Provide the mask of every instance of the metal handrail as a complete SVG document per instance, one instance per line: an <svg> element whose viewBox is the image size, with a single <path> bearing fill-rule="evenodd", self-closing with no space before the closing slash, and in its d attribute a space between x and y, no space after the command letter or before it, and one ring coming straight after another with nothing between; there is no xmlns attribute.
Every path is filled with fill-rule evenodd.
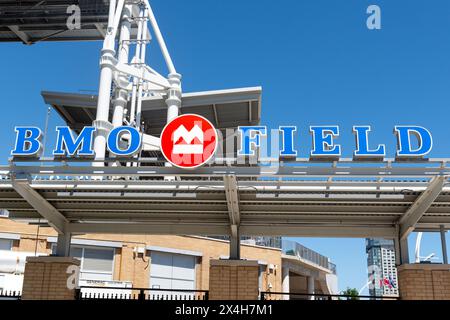
<svg viewBox="0 0 450 320"><path fill-rule="evenodd" d="M21 299L21 291L14 291L0 290L0 300L7 299L17 299L17 300Z"/></svg>
<svg viewBox="0 0 450 320"><path fill-rule="evenodd" d="M284 292L271 292L267 291L265 292L260 292L260 300L265 300L266 296L269 295L299 296L310 297L315 297L313 298L319 297L326 298L329 300L333 300L333 298L337 298L339 301L339 298L347 298L347 300L364 299L373 299L378 300L376 299L382 300L380 299L387 300L397 300L400 298L396 297L373 296L364 295L352 296L354 295L332 294L310 294L306 293Z"/></svg>
<svg viewBox="0 0 450 320"><path fill-rule="evenodd" d="M101 289L118 290L122 290L149 291L157 291L178 292L194 292L205 293L209 292L209 290L185 289L169 289L149 288L135 288L137 287L129 288L124 288L108 287L88 286L81 286L77 289Z"/></svg>
<svg viewBox="0 0 450 320"><path fill-rule="evenodd" d="M202 300L209 300L209 290L183 289L173 289L151 288L122 288L108 287L86 286L81 286L75 290L76 299L80 300L83 299L118 299L147 300L146 292L155 292L178 293L182 293L203 294ZM100 296L97 294L91 294L87 297L82 297L82 289L111 290L117 290L138 291L138 294L123 294L105 293ZM184 295L184 299L177 299L176 295L174 300L188 300ZM161 300L166 300L163 295L161 295ZM170 295L170 301L175 296ZM159 299L159 294L156 298ZM164 296L167 298L169 296Z"/></svg>

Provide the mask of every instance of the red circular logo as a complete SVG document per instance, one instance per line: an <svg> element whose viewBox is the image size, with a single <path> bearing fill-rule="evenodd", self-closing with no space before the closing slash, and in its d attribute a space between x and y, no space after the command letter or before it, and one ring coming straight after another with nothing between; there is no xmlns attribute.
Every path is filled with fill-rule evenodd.
<svg viewBox="0 0 450 320"><path fill-rule="evenodd" d="M182 168L196 168L208 162L213 156L217 148L218 138L216 130L212 124L205 118L201 116L193 114L185 114L174 119L164 127L161 136L161 150L165 158L173 165Z"/></svg>

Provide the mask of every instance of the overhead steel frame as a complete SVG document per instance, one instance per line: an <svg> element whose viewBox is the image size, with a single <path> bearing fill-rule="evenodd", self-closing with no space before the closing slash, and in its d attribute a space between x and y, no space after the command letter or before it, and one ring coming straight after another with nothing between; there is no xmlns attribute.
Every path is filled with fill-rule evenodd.
<svg viewBox="0 0 450 320"><path fill-rule="evenodd" d="M393 239L396 244L398 263L408 263L407 237L413 230L443 232L450 227L450 211L443 209L432 215L426 213L440 195L445 198L437 203L438 207L447 199L450 189L448 179L450 175L449 159L429 159L425 161L398 163L388 159L377 163L359 162L346 159L329 163L318 163L300 159L286 163L279 163L275 166L235 166L214 164L188 171L172 167L163 167L158 159L136 159L146 164L138 167L94 167L77 164L78 159L69 163L43 159L44 165L37 165L14 162L8 167L0 167L0 175L3 188L12 181L12 186L41 216L63 233L115 233L119 227L121 233L190 234L231 235L230 257L239 259L239 235L272 235L318 237L380 237ZM39 190L53 189L70 190L97 190L101 193L113 190L149 190L173 192L192 192L194 198L201 195L201 190L221 190L225 196L229 223L218 223L207 218L174 223L170 221L152 224L128 221L110 221L104 218L96 221L65 222L64 215L54 208L40 195ZM282 203L296 201L301 202L303 198L278 198L277 194L287 195L305 191L323 194L324 200L334 192L368 192L372 197L348 200L356 206L348 213L340 211L323 213L286 211L279 210L268 220L257 220L262 213L248 211L248 198L242 203L242 197L250 190L255 190L257 202L259 194L277 193L273 197ZM377 204L373 197L380 193L386 192L393 195L402 195L404 190L418 194L411 202L406 210L395 219L384 219L383 215L366 220L363 211L356 220L351 218L361 205ZM155 180L167 176L179 177L175 181ZM101 176L102 180L93 179L92 176ZM298 214L302 214L300 219L294 217ZM246 220L242 223L243 212ZM112 162L120 159L108 159ZM184 215L182 209L178 215ZM248 219L254 216L252 222Z"/></svg>

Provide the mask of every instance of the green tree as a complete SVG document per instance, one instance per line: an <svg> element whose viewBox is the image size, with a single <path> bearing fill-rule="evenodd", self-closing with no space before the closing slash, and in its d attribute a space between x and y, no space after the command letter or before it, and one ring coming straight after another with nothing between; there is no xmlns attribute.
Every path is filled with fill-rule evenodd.
<svg viewBox="0 0 450 320"><path fill-rule="evenodd" d="M359 300L359 293L357 289L356 288L352 288L346 287L348 288L340 293L343 295L351 296L346 299L350 300Z"/></svg>

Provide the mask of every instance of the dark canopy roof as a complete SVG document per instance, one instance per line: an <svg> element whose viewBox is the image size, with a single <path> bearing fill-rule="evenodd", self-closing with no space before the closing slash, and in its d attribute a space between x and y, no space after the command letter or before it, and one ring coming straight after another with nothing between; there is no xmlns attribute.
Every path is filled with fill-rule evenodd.
<svg viewBox="0 0 450 320"><path fill-rule="evenodd" d="M26 44L31 44L38 41L64 41L87 40L100 40L104 38L104 31L106 28L108 18L109 4L109 0L24 0L20 1L6 0L0 0L0 41L7 42L16 41L20 41ZM75 5L79 6L81 15L81 29L68 30L67 23L68 18L72 15L72 11L68 10L70 5Z"/></svg>

